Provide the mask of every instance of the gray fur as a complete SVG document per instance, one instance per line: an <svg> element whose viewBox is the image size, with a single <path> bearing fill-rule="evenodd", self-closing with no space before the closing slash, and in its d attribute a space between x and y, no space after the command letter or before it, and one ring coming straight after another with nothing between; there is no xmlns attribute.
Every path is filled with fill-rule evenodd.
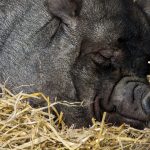
<svg viewBox="0 0 150 150"><path fill-rule="evenodd" d="M71 107L59 106L60 111L64 112L65 121L70 125L75 123L76 127L85 126L89 126L91 119L95 115L92 109L93 101L98 94L99 99L99 106L94 106L95 108L100 107L100 112L96 112L99 120L101 119L101 113L104 111L112 112L116 101L108 102L114 87L120 80L126 76L141 78L145 78L149 71L147 63L150 57L150 30L149 21L145 13L135 4L130 0L81 0L72 1L70 0L48 0L45 4L45 0L2 0L0 3L0 54L0 80L3 85L7 79L6 86L16 92L20 91L27 92L43 92L52 99L56 97L60 100L67 100L70 102L83 102L84 107ZM139 103L134 106L138 106L137 113L140 113L142 107ZM145 114L145 122L149 121L149 115ZM123 115L132 108L125 109ZM131 116L132 119L138 119L138 117ZM111 104L108 108L107 103ZM122 122L126 122L124 119ZM126 117L131 117L127 115Z"/></svg>

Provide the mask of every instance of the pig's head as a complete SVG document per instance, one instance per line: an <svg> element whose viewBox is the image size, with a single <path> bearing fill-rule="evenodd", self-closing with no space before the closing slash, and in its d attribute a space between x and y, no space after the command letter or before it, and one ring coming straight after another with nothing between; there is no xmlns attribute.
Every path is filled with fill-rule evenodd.
<svg viewBox="0 0 150 150"><path fill-rule="evenodd" d="M150 120L150 87L146 78L147 74L149 73L148 62L150 55L150 34L149 9L150 5L140 4L140 2L135 3L131 0L48 0L48 9L51 14L60 20L59 33L56 37L60 38L52 38L57 44L54 49L56 49L58 57L55 58L53 62L57 68L54 73L57 74L56 80L59 81L58 86L52 86L60 93L49 91L60 99L64 99L72 102L77 101L82 102L83 106L74 107L60 106L58 107L65 113L65 119L68 124L74 123L78 126L85 126L91 124L91 118L94 117L98 120L101 120L103 111L108 111L107 121L112 122L117 124L126 123L138 128L144 128ZM62 67L58 67L58 62L62 65ZM60 82L64 82L63 86ZM51 81L51 86L54 85Z"/></svg>

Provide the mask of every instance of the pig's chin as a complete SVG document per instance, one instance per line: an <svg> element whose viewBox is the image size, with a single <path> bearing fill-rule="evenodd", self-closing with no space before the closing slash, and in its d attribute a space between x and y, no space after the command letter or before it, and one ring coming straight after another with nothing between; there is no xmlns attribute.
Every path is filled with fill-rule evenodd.
<svg viewBox="0 0 150 150"><path fill-rule="evenodd" d="M139 129L144 129L146 126L147 128L148 122L146 122L130 118L122 115L118 113L108 113L106 119L107 122L110 123L111 123L118 126L124 123L125 123L131 126L132 127Z"/></svg>

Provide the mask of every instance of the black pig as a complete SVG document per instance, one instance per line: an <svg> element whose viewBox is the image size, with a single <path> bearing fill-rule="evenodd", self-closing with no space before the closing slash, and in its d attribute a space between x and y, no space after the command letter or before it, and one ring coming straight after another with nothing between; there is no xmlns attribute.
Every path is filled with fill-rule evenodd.
<svg viewBox="0 0 150 150"><path fill-rule="evenodd" d="M21 91L30 92L42 91L52 99L56 97L59 100L66 100L69 102L79 102L78 106L72 106L58 105L58 110L64 112L64 120L68 125L75 124L76 127L89 126L93 117L100 121L104 111L108 111L107 121L117 124L125 122L136 128L142 128L146 127L150 120L150 88L146 76L149 72L148 61L150 57L150 41L149 4L146 9L140 1L134 2L130 0L43 0L2 0L0 3L0 53L0 82L3 84L7 79L6 86L10 88L15 92Z"/></svg>

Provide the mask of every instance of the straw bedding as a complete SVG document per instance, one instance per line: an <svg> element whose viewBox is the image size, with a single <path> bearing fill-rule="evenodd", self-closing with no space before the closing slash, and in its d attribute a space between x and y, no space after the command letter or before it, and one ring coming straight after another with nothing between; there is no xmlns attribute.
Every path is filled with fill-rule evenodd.
<svg viewBox="0 0 150 150"><path fill-rule="evenodd" d="M3 87L3 92L0 101L0 150L31 150L29 149L38 150L68 150L66 149L75 150L73 149L90 150L126 150L130 149L139 150L150 150L150 129L141 130L137 130L130 127L125 124L119 127L115 127L111 125L105 124L105 117L108 114L104 113L102 123L96 122L93 118L93 126L90 128L74 129L73 126L69 128L63 123L63 113L58 114L57 109L56 111L53 104L51 104L49 98L40 93L27 94L20 92L19 94L15 95L8 90ZM44 99L47 103L48 111L42 111L47 108L33 108L28 104L27 100L34 97L34 100ZM56 112L57 119L54 119L54 115L50 114L52 109Z"/></svg>

